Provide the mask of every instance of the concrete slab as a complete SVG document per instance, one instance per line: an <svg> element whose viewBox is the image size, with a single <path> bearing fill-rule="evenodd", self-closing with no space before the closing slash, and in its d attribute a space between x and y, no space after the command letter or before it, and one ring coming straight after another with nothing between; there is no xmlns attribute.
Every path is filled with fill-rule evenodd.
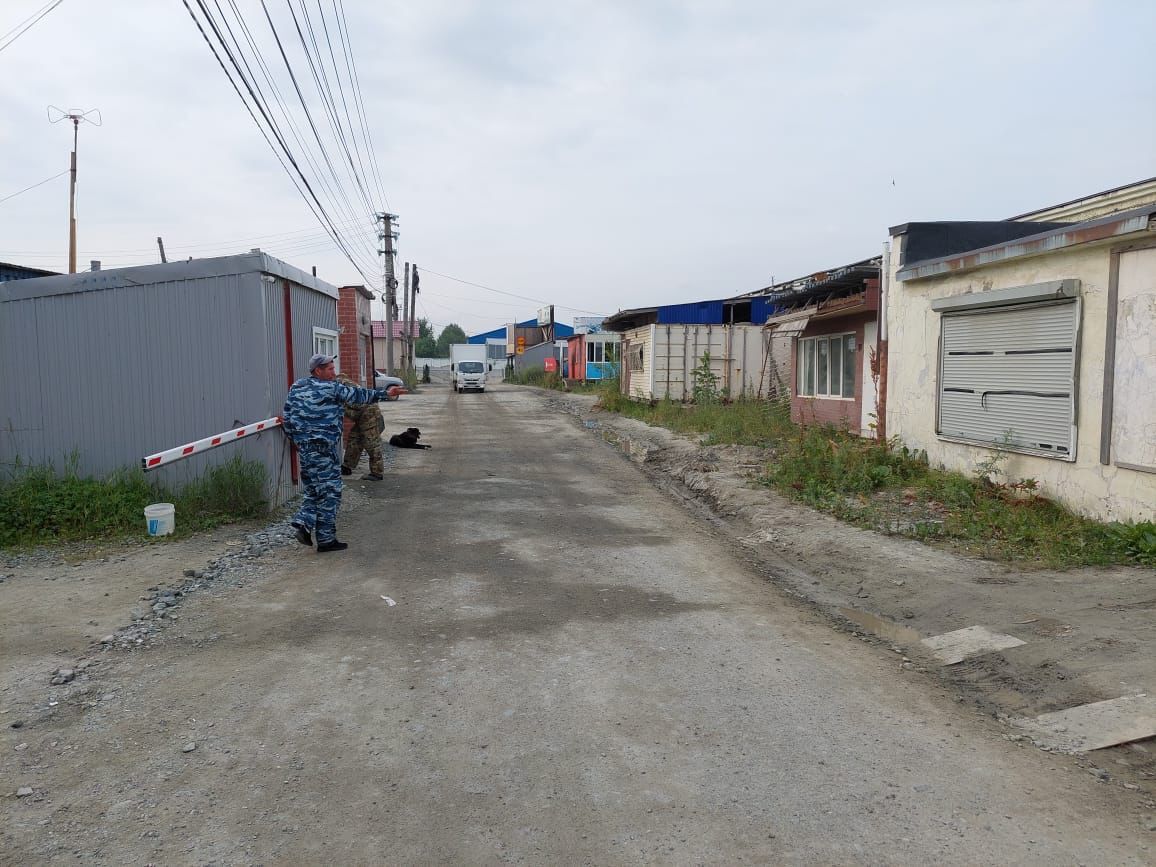
<svg viewBox="0 0 1156 867"><path fill-rule="evenodd" d="M952 665L970 657L990 652L1012 648L1027 643L1008 634L994 632L983 626L978 625L922 639L921 643L932 651L943 665Z"/></svg>
<svg viewBox="0 0 1156 867"><path fill-rule="evenodd" d="M1058 751L1073 753L1089 751L1156 736L1156 696L1139 694L1082 705L1032 718L1012 719L1013 724L1030 733L1037 742Z"/></svg>

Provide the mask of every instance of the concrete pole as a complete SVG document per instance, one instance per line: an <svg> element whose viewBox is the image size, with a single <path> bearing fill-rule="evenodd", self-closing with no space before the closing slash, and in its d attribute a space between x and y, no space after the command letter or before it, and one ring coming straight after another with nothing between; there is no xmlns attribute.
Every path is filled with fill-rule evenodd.
<svg viewBox="0 0 1156 867"><path fill-rule="evenodd" d="M74 148L71 154L70 177L69 260L69 274L76 274L77 240L77 229L75 209L75 198L77 174L77 154L79 117L73 115L72 120L74 124Z"/></svg>

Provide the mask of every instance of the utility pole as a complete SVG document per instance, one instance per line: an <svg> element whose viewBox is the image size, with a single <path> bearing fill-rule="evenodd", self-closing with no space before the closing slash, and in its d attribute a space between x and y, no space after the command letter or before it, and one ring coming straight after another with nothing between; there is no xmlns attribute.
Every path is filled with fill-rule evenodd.
<svg viewBox="0 0 1156 867"><path fill-rule="evenodd" d="M78 126L80 118L73 116L74 130L74 147L71 154L70 173L70 205L69 228L69 274L76 274L77 245L77 230L75 210L75 197L77 173Z"/></svg>
<svg viewBox="0 0 1156 867"><path fill-rule="evenodd" d="M71 154L70 169L69 242L69 274L76 274L77 242L77 227L75 203L76 194L77 172L78 130L79 122L84 121L100 126L101 122L99 111L95 110L86 111L72 110L65 112L52 106L48 106L48 116L51 123L55 123L68 118L74 123L74 146ZM59 117L53 118L53 111L58 113ZM92 119L87 115L95 115L96 119Z"/></svg>
<svg viewBox="0 0 1156 867"><path fill-rule="evenodd" d="M416 296L419 290L419 285L420 279L416 262L413 266L411 276L411 289L410 320L407 332L407 336L410 342L410 356L414 365L415 375L416 373L416 338L414 334L416 319Z"/></svg>
<svg viewBox="0 0 1156 867"><path fill-rule="evenodd" d="M409 350L409 339L410 335L409 328L410 290L410 263L406 262L404 268L402 332L402 356L403 368L407 370L413 365Z"/></svg>
<svg viewBox="0 0 1156 867"><path fill-rule="evenodd" d="M398 284L394 274L394 261L395 255L394 242L398 236L393 227L394 221L398 219L397 215L383 212L376 215L381 227L379 231L379 239L383 243L379 252L383 257L383 279L385 291L386 313L386 375L395 374L393 339L393 327L396 305L396 289Z"/></svg>

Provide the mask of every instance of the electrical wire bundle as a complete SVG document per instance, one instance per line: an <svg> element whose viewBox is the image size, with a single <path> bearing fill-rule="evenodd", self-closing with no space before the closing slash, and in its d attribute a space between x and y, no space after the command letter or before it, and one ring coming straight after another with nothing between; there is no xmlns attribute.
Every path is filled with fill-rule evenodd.
<svg viewBox="0 0 1156 867"><path fill-rule="evenodd" d="M350 41L343 0L314 1L284 0L284 9L275 16L267 0L259 0L263 21L252 27L235 0L181 0L242 103L327 236L348 259L367 285L380 289L382 280L376 274L377 236L374 230L379 213L388 209Z"/></svg>

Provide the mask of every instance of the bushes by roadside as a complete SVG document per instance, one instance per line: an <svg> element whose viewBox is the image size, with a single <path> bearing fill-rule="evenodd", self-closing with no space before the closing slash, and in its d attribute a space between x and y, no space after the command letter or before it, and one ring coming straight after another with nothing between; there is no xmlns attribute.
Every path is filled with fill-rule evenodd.
<svg viewBox="0 0 1156 867"><path fill-rule="evenodd" d="M1034 479L998 481L998 466L977 467L976 477L930 468L925 455L909 451L896 441L880 443L827 425L798 426L790 421L788 408L765 401L739 400L729 403L683 404L668 400L649 403L628 399L615 388L608 387L598 403L603 409L679 432L699 435L705 444L734 444L766 447L771 454L762 481L785 495L856 525L935 543L991 559L1056 568L1129 563L1156 566L1156 527L1151 523L1106 525L1074 514L1062 506L1039 495Z"/></svg>
<svg viewBox="0 0 1156 867"><path fill-rule="evenodd" d="M566 390L565 380L555 372L548 372L541 368L529 368L521 370L508 372L504 382L519 385L527 385L558 390Z"/></svg>
<svg viewBox="0 0 1156 867"><path fill-rule="evenodd" d="M51 467L18 468L9 478L0 482L0 548L66 541L141 535L144 530L143 507L154 502L174 502L177 513L177 535L184 535L235 520L259 516L267 509L264 497L265 471L262 464L237 458L212 469L175 494L151 483L140 470L122 470L101 479L80 477L70 469L58 475Z"/></svg>

